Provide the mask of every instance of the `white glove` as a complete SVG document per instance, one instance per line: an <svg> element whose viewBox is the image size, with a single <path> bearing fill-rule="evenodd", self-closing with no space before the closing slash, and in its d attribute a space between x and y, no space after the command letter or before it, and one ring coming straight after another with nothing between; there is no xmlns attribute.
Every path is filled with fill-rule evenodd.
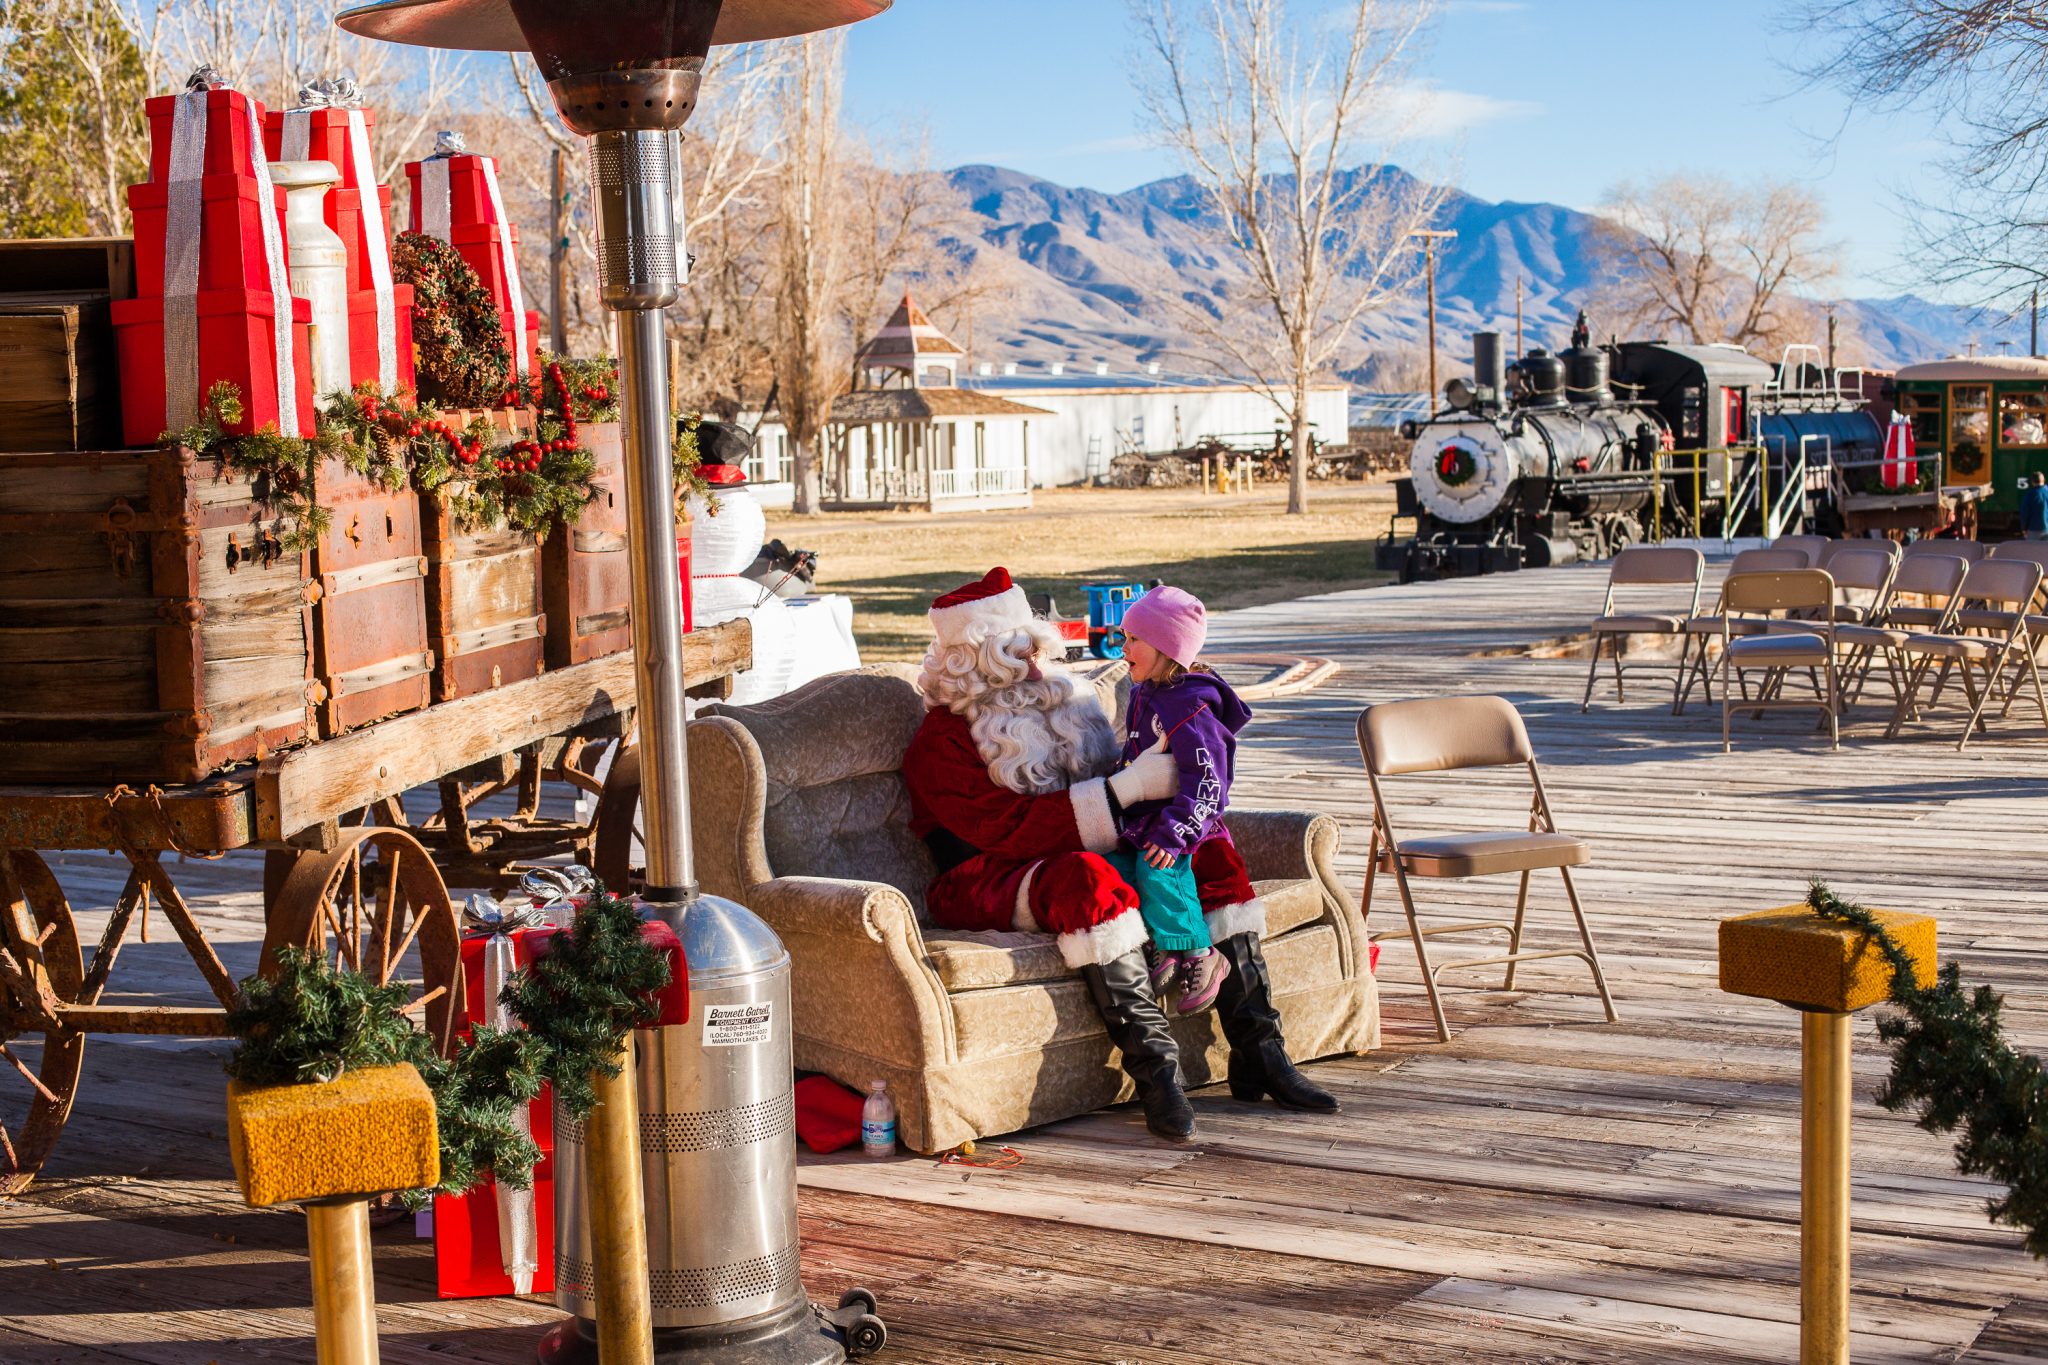
<svg viewBox="0 0 2048 1365"><path fill-rule="evenodd" d="M1107 778L1107 784L1121 806L1127 807L1146 801L1171 799L1179 793L1179 778L1177 766L1162 737L1153 747L1143 752L1126 767Z"/></svg>

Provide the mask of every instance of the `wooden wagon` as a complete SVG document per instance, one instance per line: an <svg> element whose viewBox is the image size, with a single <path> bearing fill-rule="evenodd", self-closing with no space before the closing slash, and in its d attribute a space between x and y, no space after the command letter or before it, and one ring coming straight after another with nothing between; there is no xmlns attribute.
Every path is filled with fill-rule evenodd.
<svg viewBox="0 0 2048 1365"><path fill-rule="evenodd" d="M201 931L163 860L166 853L204 856L241 848L266 850L264 963L283 946L303 945L407 990L408 1006L442 1046L463 1017L460 929L447 884L490 885L521 859L567 855L590 860L591 827L537 819L539 784L550 775L597 790L576 754L593 739L622 736L635 700L632 654L600 658L375 723L202 781L168 787L0 785L0 1064L31 1090L27 1120L16 1132L0 1127L0 1194L17 1192L32 1181L62 1129L79 1084L86 1033L222 1035L236 985ZM203 1008L100 1005L130 926L152 898L161 907L220 1006ZM42 851L117 851L131 869L95 952L86 959L73 913ZM712 688L749 665L751 628L738 621L685 636L686 677L693 688ZM469 819L477 800L517 784L520 808L510 817L485 824ZM440 812L423 822L408 822L400 799L408 790L439 786ZM7 1045L28 1034L41 1036L36 1066Z"/></svg>

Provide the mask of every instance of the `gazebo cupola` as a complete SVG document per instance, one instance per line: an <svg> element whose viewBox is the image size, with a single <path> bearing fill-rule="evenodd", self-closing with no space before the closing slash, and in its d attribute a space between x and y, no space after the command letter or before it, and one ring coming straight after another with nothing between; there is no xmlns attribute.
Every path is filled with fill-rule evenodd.
<svg viewBox="0 0 2048 1365"><path fill-rule="evenodd" d="M855 361L855 388L865 389L957 387L958 367L966 352L935 326L907 292L879 332L859 347Z"/></svg>

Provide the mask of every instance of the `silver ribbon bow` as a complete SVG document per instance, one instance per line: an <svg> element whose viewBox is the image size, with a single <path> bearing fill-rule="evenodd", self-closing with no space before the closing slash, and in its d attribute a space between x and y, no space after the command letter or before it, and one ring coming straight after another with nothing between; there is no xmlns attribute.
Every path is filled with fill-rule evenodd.
<svg viewBox="0 0 2048 1365"><path fill-rule="evenodd" d="M226 81L215 67L210 64L201 64L188 77L185 84L185 90L189 92L209 90L226 87Z"/></svg>
<svg viewBox="0 0 2048 1365"><path fill-rule="evenodd" d="M518 885L519 892L529 897L537 909L551 910L561 902L592 894L598 888L598 881L591 869L575 864L556 867L537 867L525 872Z"/></svg>
<svg viewBox="0 0 2048 1365"><path fill-rule="evenodd" d="M442 130L437 133L434 148L429 158L445 158L464 154L468 152L465 135L456 130Z"/></svg>
<svg viewBox="0 0 2048 1365"><path fill-rule="evenodd" d="M466 900L463 912L464 927L489 934L484 957L484 993L489 1005L487 1023L502 1031L520 1026L502 999L505 984L518 970L513 932L547 923L537 906L505 905L488 896L475 893ZM533 1190L517 1190L500 1181L492 1182L498 1219L501 1265L519 1294L529 1293L539 1266L537 1218ZM522 1136L530 1136L530 1106L520 1103L513 1108L512 1125Z"/></svg>
<svg viewBox="0 0 2048 1365"><path fill-rule="evenodd" d="M315 80L301 87L298 93L299 109L334 108L346 109L361 107L363 98L355 81L346 74L329 78Z"/></svg>

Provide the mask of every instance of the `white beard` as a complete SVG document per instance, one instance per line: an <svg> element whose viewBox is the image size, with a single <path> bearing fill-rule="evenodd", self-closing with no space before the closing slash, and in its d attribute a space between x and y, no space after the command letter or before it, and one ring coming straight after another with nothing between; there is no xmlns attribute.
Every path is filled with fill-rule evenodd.
<svg viewBox="0 0 2048 1365"><path fill-rule="evenodd" d="M971 733L994 781L1010 790L1029 795L1057 792L1107 771L1118 750L1117 739L1091 688L1058 676L1014 685L986 699L970 718Z"/></svg>

